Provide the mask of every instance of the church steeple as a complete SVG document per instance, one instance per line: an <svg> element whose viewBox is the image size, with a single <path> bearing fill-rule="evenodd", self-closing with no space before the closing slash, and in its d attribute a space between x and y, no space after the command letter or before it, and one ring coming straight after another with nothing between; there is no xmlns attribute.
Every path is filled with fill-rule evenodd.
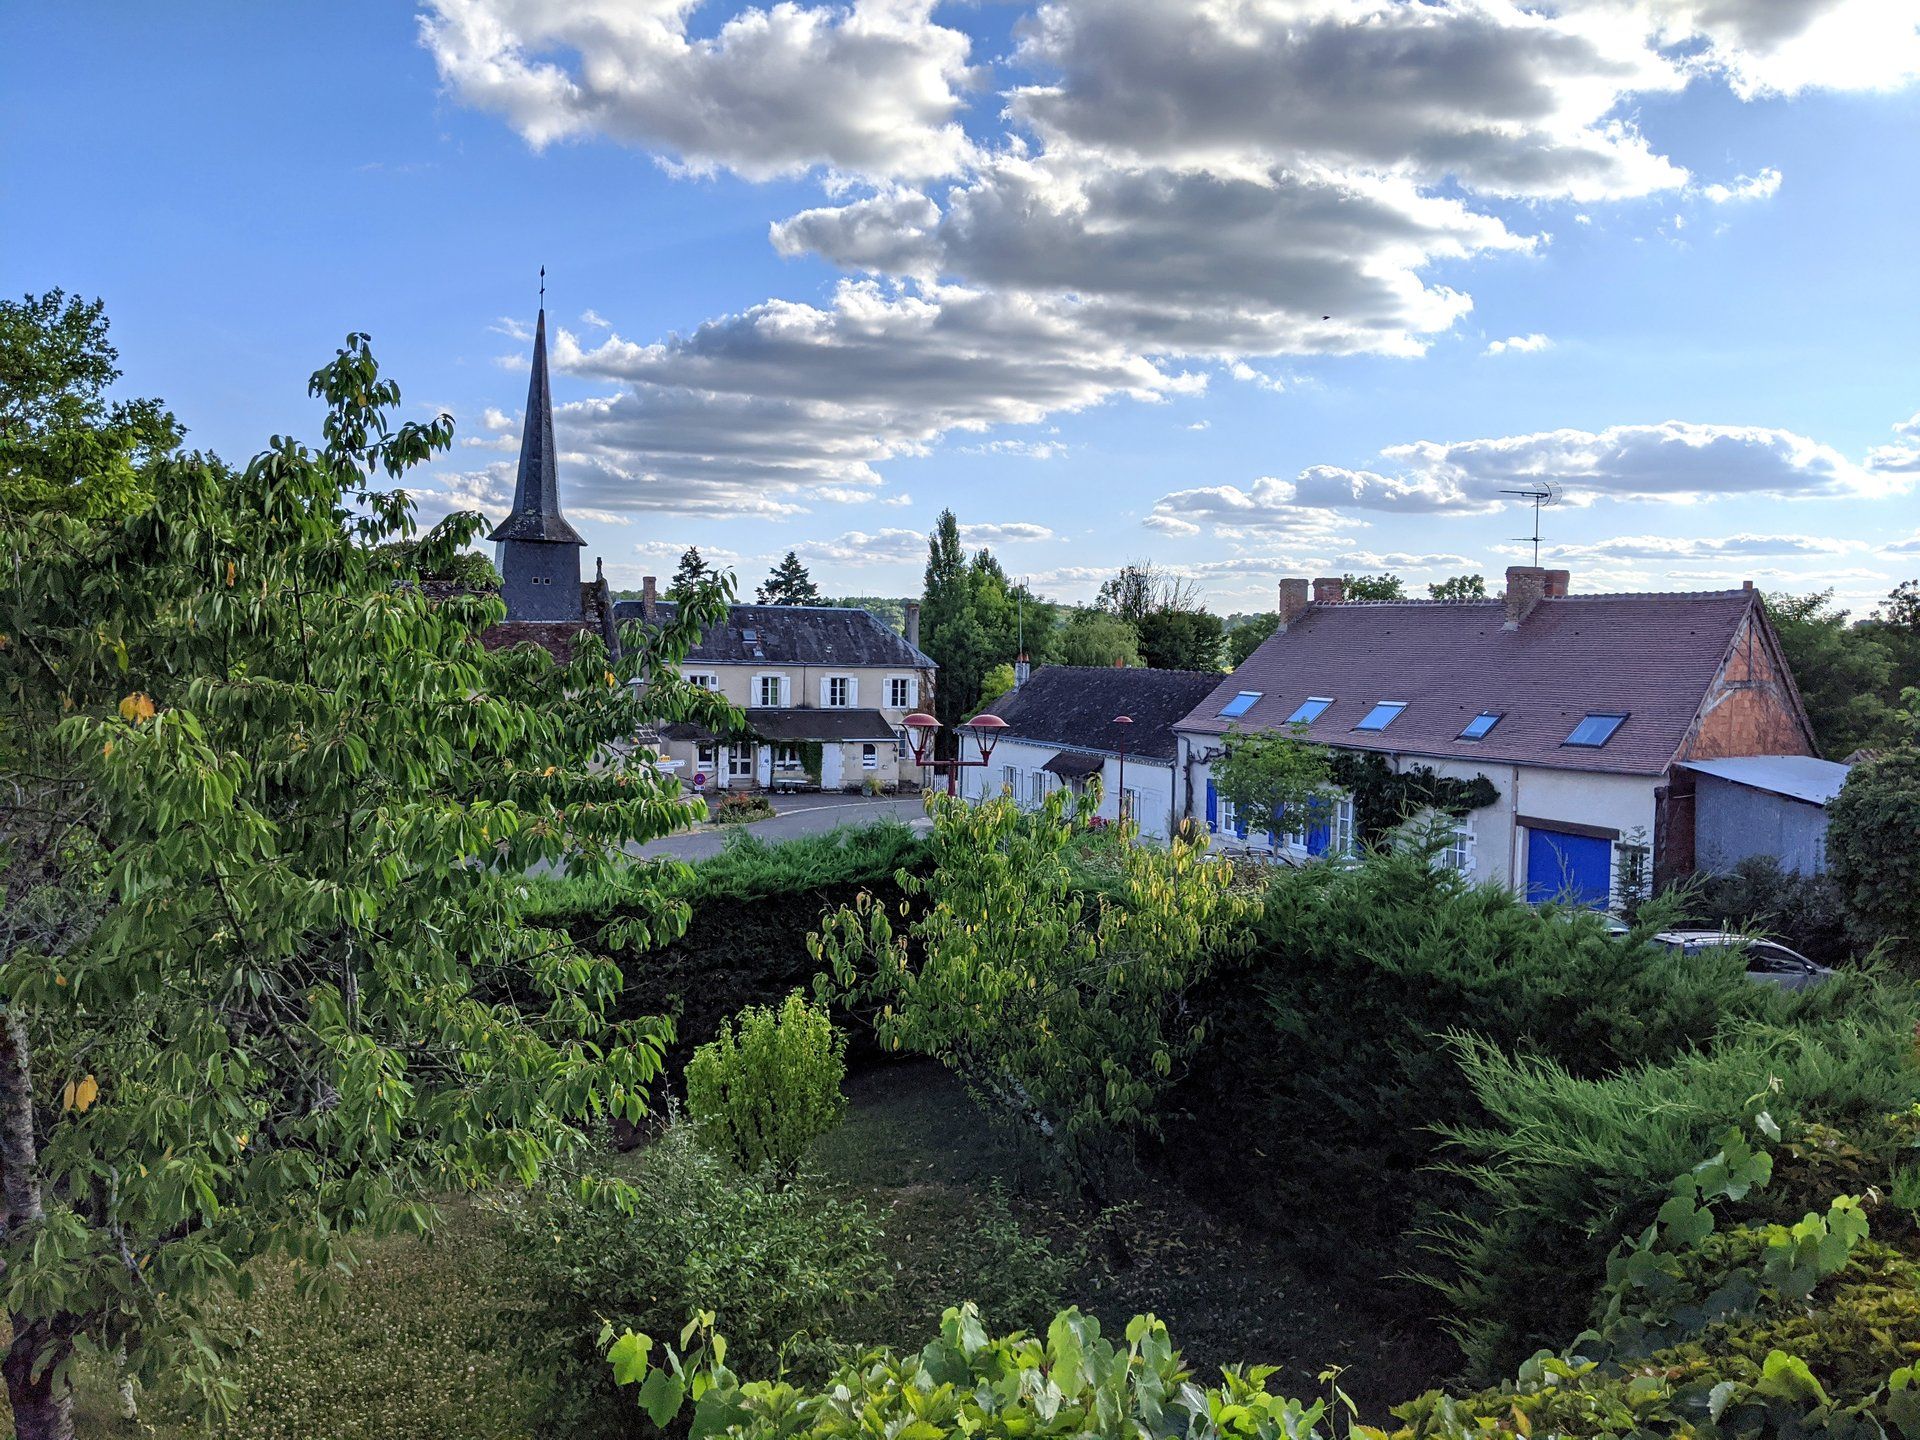
<svg viewBox="0 0 1920 1440"><path fill-rule="evenodd" d="M544 306L539 312L513 508L488 537L497 543L498 564L504 580L503 594L510 620L569 620L580 615L580 549L586 543L560 513L544 314Z"/></svg>

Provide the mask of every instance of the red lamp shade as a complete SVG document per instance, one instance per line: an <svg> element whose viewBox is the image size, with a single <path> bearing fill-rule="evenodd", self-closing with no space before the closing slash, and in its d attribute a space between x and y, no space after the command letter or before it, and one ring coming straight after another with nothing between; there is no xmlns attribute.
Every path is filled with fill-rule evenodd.
<svg viewBox="0 0 1920 1440"><path fill-rule="evenodd" d="M960 728L972 731L980 750L983 763L989 760L1001 732L1007 728L1007 723L1001 716L991 713L983 713L964 723Z"/></svg>

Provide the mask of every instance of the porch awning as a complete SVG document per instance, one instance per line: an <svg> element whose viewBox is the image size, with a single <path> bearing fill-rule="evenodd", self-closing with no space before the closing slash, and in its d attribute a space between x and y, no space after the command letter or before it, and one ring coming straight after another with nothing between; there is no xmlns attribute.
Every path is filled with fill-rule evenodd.
<svg viewBox="0 0 1920 1440"><path fill-rule="evenodd" d="M744 712L744 723L755 736L769 743L822 742L894 742L897 732L878 710L846 708L775 708L749 708Z"/></svg>
<svg viewBox="0 0 1920 1440"><path fill-rule="evenodd" d="M1084 779L1100 772L1104 764L1104 756L1070 751L1062 751L1057 753L1043 765L1042 769L1066 780Z"/></svg>

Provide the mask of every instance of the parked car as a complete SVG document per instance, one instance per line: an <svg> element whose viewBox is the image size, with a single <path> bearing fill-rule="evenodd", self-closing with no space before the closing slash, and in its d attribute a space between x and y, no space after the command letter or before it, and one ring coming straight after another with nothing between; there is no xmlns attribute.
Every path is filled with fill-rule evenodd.
<svg viewBox="0 0 1920 1440"><path fill-rule="evenodd" d="M1832 978L1834 971L1775 941L1715 930L1681 930L1661 932L1652 937L1655 941L1687 955L1699 954L1712 949L1730 949L1744 953L1748 979L1790 990L1810 989Z"/></svg>

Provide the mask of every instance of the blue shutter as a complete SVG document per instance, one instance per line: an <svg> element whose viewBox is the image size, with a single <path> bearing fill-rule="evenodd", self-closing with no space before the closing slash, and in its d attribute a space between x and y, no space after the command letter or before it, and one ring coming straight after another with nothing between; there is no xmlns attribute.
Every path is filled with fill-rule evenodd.
<svg viewBox="0 0 1920 1440"><path fill-rule="evenodd" d="M1215 782L1209 777L1206 784L1205 815L1209 831L1213 833L1218 833L1218 797Z"/></svg>
<svg viewBox="0 0 1920 1440"><path fill-rule="evenodd" d="M1307 849L1309 854L1316 857L1325 855L1329 851L1331 840L1331 825L1327 822L1323 821L1312 826L1307 832Z"/></svg>

